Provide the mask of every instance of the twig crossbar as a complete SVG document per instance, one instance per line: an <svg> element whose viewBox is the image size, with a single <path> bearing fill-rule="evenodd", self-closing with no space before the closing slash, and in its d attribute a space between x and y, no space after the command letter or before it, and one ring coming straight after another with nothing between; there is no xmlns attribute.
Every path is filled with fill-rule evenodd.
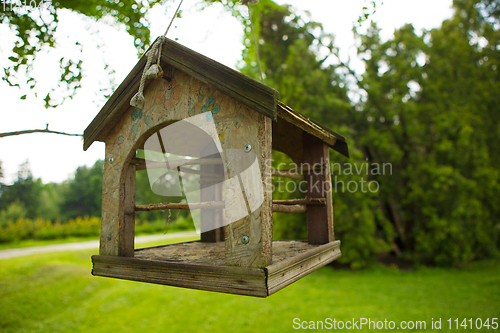
<svg viewBox="0 0 500 333"><path fill-rule="evenodd" d="M135 211L141 211L167 210L169 209L189 210L198 209L223 209L225 205L224 201L214 201L210 202L204 202L188 204L189 203L166 203L143 205L135 205ZM316 206L321 205L326 205L326 198L309 198L307 197L303 199L277 200L273 200L273 212L286 213L302 213L306 212L308 204Z"/></svg>

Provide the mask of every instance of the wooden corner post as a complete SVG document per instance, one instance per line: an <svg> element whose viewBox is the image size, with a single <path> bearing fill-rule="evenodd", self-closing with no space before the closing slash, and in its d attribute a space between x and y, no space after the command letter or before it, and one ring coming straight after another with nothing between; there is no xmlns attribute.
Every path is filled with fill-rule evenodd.
<svg viewBox="0 0 500 333"><path fill-rule="evenodd" d="M251 173L250 178L243 169L241 175L230 175L234 179L233 186L234 190L228 192L235 194L226 199L226 214L235 214L233 207L239 206L248 212L245 217L228 224L224 227L225 235L225 263L229 266L237 266L262 268L272 264L272 183L271 179L272 175L271 163L272 155L272 135L271 131L272 121L269 117L257 113L256 118L247 128L240 129L241 139L232 141L241 152L247 146L248 155L241 156L241 159L255 154L258 163L260 174ZM245 172L248 177L242 177ZM259 202L258 204L253 205L252 203Z"/></svg>
<svg viewBox="0 0 500 333"><path fill-rule="evenodd" d="M200 168L201 173L200 178L200 194L201 202L206 202L223 201L223 188L222 183L224 174L222 165L201 165ZM224 241L224 233L222 209L212 209L202 208L200 211L200 219L201 227L207 225L214 229L201 233L200 242L217 242ZM222 179L217 179L218 177L222 177Z"/></svg>
<svg viewBox="0 0 500 333"><path fill-rule="evenodd" d="M329 153L328 145L321 140L305 132L303 134L303 149L304 163L310 165L310 168L304 172L304 179L306 183L306 195L311 198L326 198L326 206L307 206L307 218L308 240L308 244L324 244L334 241L333 222L333 212L332 189L330 170Z"/></svg>
<svg viewBox="0 0 500 333"><path fill-rule="evenodd" d="M136 166L132 164L129 164L124 171L125 177L123 188L124 195L123 198L123 214L119 221L119 256L128 257L134 257L134 245L135 223L135 197L136 175Z"/></svg>

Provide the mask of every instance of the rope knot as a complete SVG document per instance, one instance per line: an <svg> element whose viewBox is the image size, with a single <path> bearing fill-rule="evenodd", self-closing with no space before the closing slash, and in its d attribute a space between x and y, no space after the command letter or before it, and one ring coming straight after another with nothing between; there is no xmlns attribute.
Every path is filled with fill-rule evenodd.
<svg viewBox="0 0 500 333"><path fill-rule="evenodd" d="M139 87L139 91L133 96L130 102L130 105L138 108L143 109L145 104L144 91L145 81L148 79L155 79L163 77L163 71L160 65L161 53L161 46L164 40L164 37L159 37L146 53L147 60L141 78ZM156 55L157 57L157 64L152 64L153 60Z"/></svg>
<svg viewBox="0 0 500 333"><path fill-rule="evenodd" d="M157 64L153 64L147 71L145 75L146 77L146 79L155 79L163 77L163 71L161 67Z"/></svg>
<svg viewBox="0 0 500 333"><path fill-rule="evenodd" d="M130 105L137 108L142 110L144 108L145 102L145 98L142 91L138 91L132 98L130 102Z"/></svg>
<svg viewBox="0 0 500 333"><path fill-rule="evenodd" d="M181 0L177 8L175 13L170 22L163 36L158 37L157 39L146 53L145 56L147 56L147 61L142 74L140 82L139 91L131 98L130 105L138 108L142 110L145 104L144 91L145 81L148 79L155 79L163 77L163 71L160 65L161 56L162 48L162 44L167 41L166 36L168 31L177 15L182 4L183 0ZM157 56L157 64L152 64L154 56ZM259 0L248 0L254 2Z"/></svg>

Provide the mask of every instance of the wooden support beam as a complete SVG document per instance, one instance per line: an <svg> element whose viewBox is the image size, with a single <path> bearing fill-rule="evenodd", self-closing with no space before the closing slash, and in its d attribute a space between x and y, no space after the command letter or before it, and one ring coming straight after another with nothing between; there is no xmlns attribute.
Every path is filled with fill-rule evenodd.
<svg viewBox="0 0 500 333"><path fill-rule="evenodd" d="M257 116L253 123L240 127L234 134L234 139L228 145L228 149L241 149L248 144L252 147L251 153L238 157L239 161L233 159L228 161L231 171L231 163L241 163L245 159L252 160L253 153L257 157L260 172L253 172L245 176L228 174L228 178L238 179L229 190L236 194L225 198L227 203L237 207L246 208L249 215L239 219L230 217L237 212L232 212L228 209L225 210L226 216L235 221L225 226L225 264L229 266L257 267L262 268L272 263L272 174L270 161L272 157L272 131L272 119L256 113ZM257 189L262 188L262 193L254 193L254 195L247 195L246 190ZM256 207L255 202L259 202L259 208ZM228 137L226 133L226 143Z"/></svg>
<svg viewBox="0 0 500 333"><path fill-rule="evenodd" d="M204 209L210 210L223 209L225 206L224 201L214 201L210 202L205 202L189 204L185 203L166 203L143 205L135 205L135 211L151 211L158 210L177 209L181 210ZM324 206L327 204L325 198L306 198L304 199L278 200L273 200L273 212L294 213L302 213L306 211L306 206Z"/></svg>
<svg viewBox="0 0 500 333"><path fill-rule="evenodd" d="M222 159L218 158L202 158L198 159L182 159L165 162L157 162L151 161L147 163L147 169L161 168L165 168L173 170L176 170L178 167L190 165L215 165L223 163ZM146 160L136 158L134 160L137 166L137 170L142 170L146 169Z"/></svg>
<svg viewBox="0 0 500 333"><path fill-rule="evenodd" d="M151 211L158 210L177 209L181 210L200 209L219 209L224 208L224 201L215 201L211 202L205 202L188 204L186 203L166 203L143 205L135 205L135 211Z"/></svg>
<svg viewBox="0 0 500 333"><path fill-rule="evenodd" d="M223 184L222 184L224 172L222 163L215 165L200 165L200 198L202 202L219 201L223 200ZM222 209L215 210L202 208L200 211L200 222L201 230L209 230L201 233L200 242L215 242L224 241L224 219ZM181 170L188 168L181 168Z"/></svg>
<svg viewBox="0 0 500 333"><path fill-rule="evenodd" d="M326 205L326 199L324 198L313 198L305 197L307 198L298 199L278 200L273 200L273 205L322 205Z"/></svg>
<svg viewBox="0 0 500 333"><path fill-rule="evenodd" d="M129 165L126 170L125 181L124 183L123 212L120 216L118 246L119 256L126 257L134 257L134 244L135 222L135 195L136 173L135 165Z"/></svg>
<svg viewBox="0 0 500 333"><path fill-rule="evenodd" d="M308 210L306 205L285 205L273 204L273 213L304 213Z"/></svg>
<svg viewBox="0 0 500 333"><path fill-rule="evenodd" d="M334 241L333 224L333 204L332 200L330 168L326 167L319 171L314 169L309 170L304 173L306 184L306 193L307 197L316 198L326 198L326 206L308 206L307 213L308 239L309 244L324 244ZM310 165L318 164L329 166L329 154L328 145L313 135L304 132L303 138L304 156L304 162Z"/></svg>

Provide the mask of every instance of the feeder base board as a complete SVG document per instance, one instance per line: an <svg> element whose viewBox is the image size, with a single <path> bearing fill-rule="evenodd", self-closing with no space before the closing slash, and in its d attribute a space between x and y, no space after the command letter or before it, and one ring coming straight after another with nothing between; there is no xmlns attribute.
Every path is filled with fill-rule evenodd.
<svg viewBox="0 0 500 333"><path fill-rule="evenodd" d="M135 250L134 257L124 257L96 255L92 256L93 268L93 275L188 288L260 297L267 297L315 270L327 264L341 256L340 248L340 240L321 245L312 245L302 241L273 241L273 263L265 268L257 268L226 266L224 262L224 242L212 243L204 243L196 241Z"/></svg>

